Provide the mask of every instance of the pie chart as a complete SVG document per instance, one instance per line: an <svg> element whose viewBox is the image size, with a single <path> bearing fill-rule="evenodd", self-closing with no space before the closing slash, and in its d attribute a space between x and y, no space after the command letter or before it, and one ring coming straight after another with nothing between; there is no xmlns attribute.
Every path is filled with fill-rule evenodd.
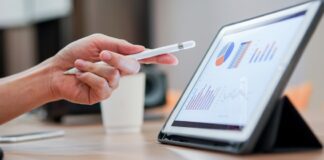
<svg viewBox="0 0 324 160"><path fill-rule="evenodd" d="M221 51L218 55L216 59L216 66L219 66L223 64L228 58L232 52L234 48L234 43L232 42L227 43L224 47L223 47Z"/></svg>

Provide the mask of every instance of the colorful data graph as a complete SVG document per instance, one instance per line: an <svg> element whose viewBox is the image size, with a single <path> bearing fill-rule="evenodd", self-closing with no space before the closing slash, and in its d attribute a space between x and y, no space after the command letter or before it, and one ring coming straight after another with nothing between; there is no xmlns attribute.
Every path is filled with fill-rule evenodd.
<svg viewBox="0 0 324 160"><path fill-rule="evenodd" d="M216 96L216 95L219 91L219 89L217 90L213 90L211 86L207 87L207 84L206 86L201 89L202 90L196 91L196 92L191 98L186 107L186 110L208 110L212 104Z"/></svg>
<svg viewBox="0 0 324 160"><path fill-rule="evenodd" d="M264 49L264 50L259 49L261 48L256 48L251 57L249 61L249 63L256 63L268 61L271 61L275 55L277 50L276 43L275 41L270 44L267 44L265 48Z"/></svg>
<svg viewBox="0 0 324 160"><path fill-rule="evenodd" d="M239 48L235 56L232 61L228 67L229 69L236 68L238 67L243 58L246 53L252 42L253 41L246 41L248 42L243 42L241 43Z"/></svg>
<svg viewBox="0 0 324 160"><path fill-rule="evenodd" d="M234 43L232 42L230 42L226 44L218 55L216 59L216 63L215 61L216 66L220 66L222 64L227 60L231 53L234 47Z"/></svg>

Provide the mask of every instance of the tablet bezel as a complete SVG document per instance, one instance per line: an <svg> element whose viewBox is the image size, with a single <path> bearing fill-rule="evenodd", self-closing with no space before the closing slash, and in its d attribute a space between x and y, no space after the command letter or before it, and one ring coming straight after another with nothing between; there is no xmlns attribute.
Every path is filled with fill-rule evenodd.
<svg viewBox="0 0 324 160"><path fill-rule="evenodd" d="M299 47L305 39L305 35L309 32L309 29L321 5L321 1L317 0L279 11L271 13L247 20L225 26L221 29L213 41L206 54L185 90L161 131L165 134L170 135L177 135L198 138L234 142L246 142L256 130L260 130L258 126L262 126L268 118L269 116L267 112L271 111L275 103L280 97L283 89L291 73L301 54L301 51L297 52L300 48ZM217 47L225 33L235 30L240 30L248 28L264 22L293 14L306 10L307 10L303 23L300 27L300 32L297 33L294 40L292 40L291 45L287 50L289 56L284 57L280 64L276 69L278 72L271 81L271 83L268 87L267 91L260 102L259 105L264 107L259 107L254 115L246 126L242 131L221 130L194 128L179 127L171 126L177 114L181 109L186 97L190 92L199 77L198 73L202 72L204 67L207 63L215 48Z"/></svg>

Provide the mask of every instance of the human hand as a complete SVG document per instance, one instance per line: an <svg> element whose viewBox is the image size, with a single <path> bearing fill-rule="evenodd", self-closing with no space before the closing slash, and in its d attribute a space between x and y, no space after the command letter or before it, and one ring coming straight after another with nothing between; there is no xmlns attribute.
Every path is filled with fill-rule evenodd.
<svg viewBox="0 0 324 160"><path fill-rule="evenodd" d="M93 104L109 97L114 89L117 88L120 77L124 75L134 74L138 72L140 68L140 64L136 60L126 57L125 55L133 54L145 50L144 46L130 44L126 41L110 37L100 34L95 34L76 41L68 45L64 48L56 55L49 60L50 65L51 67L49 75L51 75L50 82L50 88L54 98L57 99L64 99L75 103L86 104ZM178 62L177 58L170 54L166 54L142 60L139 62L142 63L177 64ZM79 68L78 69L83 72L75 75L64 75L63 72L73 67ZM94 63L98 61L104 61L109 65L102 65Z"/></svg>

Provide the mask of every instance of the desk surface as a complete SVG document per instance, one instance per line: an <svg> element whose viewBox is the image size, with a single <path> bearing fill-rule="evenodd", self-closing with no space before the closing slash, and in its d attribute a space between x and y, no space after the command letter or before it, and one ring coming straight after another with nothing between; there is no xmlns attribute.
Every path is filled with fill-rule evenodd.
<svg viewBox="0 0 324 160"><path fill-rule="evenodd" d="M216 152L180 147L160 144L156 141L156 137L164 121L159 121L145 122L141 133L117 134L106 135L99 120L86 124L78 124L73 121L63 125L59 125L42 122L33 118L28 118L24 117L0 126L1 135L23 132L33 132L38 131L62 129L66 131L65 137L37 141L9 144L0 144L5 153L5 160L32 160L37 159L41 160L74 159L80 160L87 159L95 159L99 160L104 159L156 159L170 160L174 159L178 160L185 159L189 160L218 159L247 159L251 160L256 159L289 159L293 160L302 159L324 159L324 154L323 150L296 153L266 154L242 156L232 155ZM319 138L324 142L324 120L323 116L324 112L324 108L318 108L315 110L310 110L302 114ZM73 120L77 122L78 120Z"/></svg>

